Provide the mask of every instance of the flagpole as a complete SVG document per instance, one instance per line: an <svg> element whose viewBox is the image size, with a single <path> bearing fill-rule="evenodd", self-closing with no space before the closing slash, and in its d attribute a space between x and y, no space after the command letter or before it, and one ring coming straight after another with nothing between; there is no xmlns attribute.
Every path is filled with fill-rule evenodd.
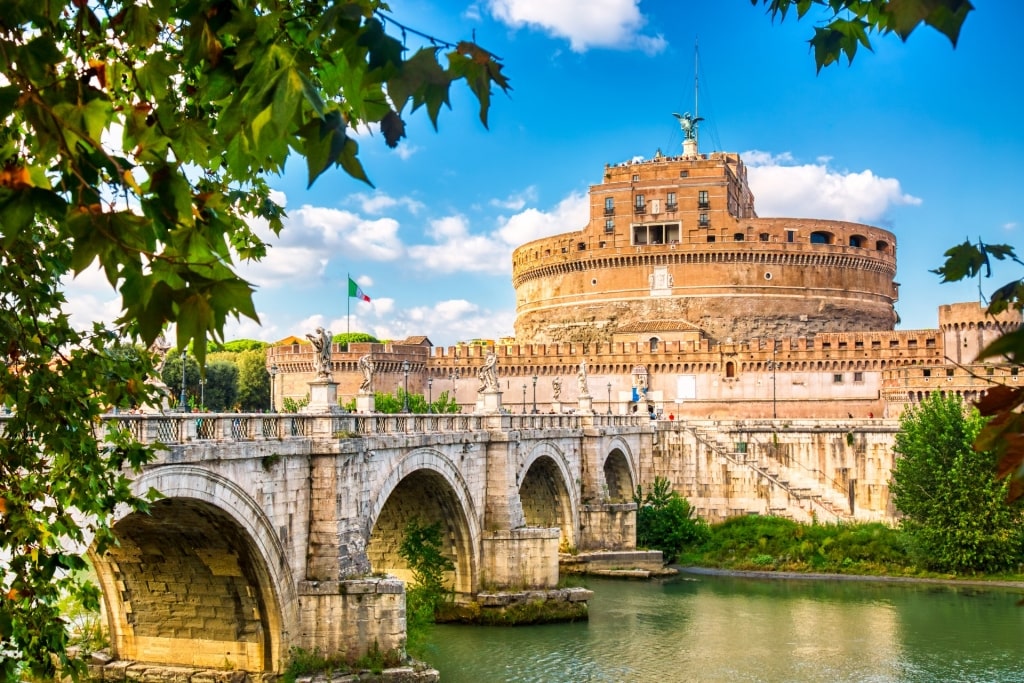
<svg viewBox="0 0 1024 683"><path fill-rule="evenodd" d="M350 273L347 273L347 279L345 288L346 290L346 300L347 304L346 317L346 330L347 334L350 334L350 307L351 295L349 289L349 281L351 281Z"/></svg>

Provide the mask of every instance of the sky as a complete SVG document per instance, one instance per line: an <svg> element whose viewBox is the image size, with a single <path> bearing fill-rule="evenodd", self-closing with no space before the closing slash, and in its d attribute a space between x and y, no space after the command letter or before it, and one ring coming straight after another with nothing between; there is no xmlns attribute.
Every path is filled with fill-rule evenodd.
<svg viewBox="0 0 1024 683"><path fill-rule="evenodd" d="M930 27L919 27L905 44L895 36L875 37L874 50L817 73L808 42L814 27L813 19L776 21L746 0L391 0L392 16L404 25L444 41L471 39L501 58L513 91L493 93L488 129L480 123L476 101L461 82L452 86L452 110L443 110L436 132L423 111L405 114L408 136L392 151L374 130L359 135L360 155L373 187L332 169L307 190L305 163L297 156L271 184L288 213L279 239L264 229L271 253L258 264L243 264L238 272L258 288L254 298L260 321L230 321L224 337L274 341L324 326L333 332L368 332L385 341L426 334L435 345L512 335L515 316L510 257L515 246L540 237L582 229L588 219L587 188L600 182L604 164L681 152L682 134L672 112L700 113L700 152L739 152L745 161L759 216L831 218L873 224L896 233L899 329L936 328L939 304L974 300L1021 272L1003 265L990 281L944 284L930 270L942 266L944 250L967 239L1022 246L1024 177L1018 162L1024 156L1022 60L1010 30L1024 23L1024 3L1013 0L977 2L956 47ZM86 272L68 287L74 320L114 319L121 309L115 294L97 272ZM367 303L346 297L349 275L372 300ZM406 45L414 50L423 43L410 34Z"/></svg>

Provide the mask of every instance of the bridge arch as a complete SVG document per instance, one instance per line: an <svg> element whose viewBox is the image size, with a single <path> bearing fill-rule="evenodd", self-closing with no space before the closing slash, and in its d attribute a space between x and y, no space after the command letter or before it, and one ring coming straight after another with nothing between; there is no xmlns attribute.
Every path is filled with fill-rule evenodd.
<svg viewBox="0 0 1024 683"><path fill-rule="evenodd" d="M632 502L636 485L638 481L636 464L629 443L620 437L614 437L611 442L607 453L602 464L603 492L607 503L625 503Z"/></svg>
<svg viewBox="0 0 1024 683"><path fill-rule="evenodd" d="M371 493L367 535L367 556L373 571L390 573L407 582L412 579L412 575L398 551L407 524L416 518L427 524L440 523L445 544L444 553L456 565L450 579L456 593L466 595L475 594L479 562L478 551L480 533L479 518L467 483L456 465L443 452L428 448L420 448L410 452L398 461L377 489Z"/></svg>
<svg viewBox="0 0 1024 683"><path fill-rule="evenodd" d="M153 487L165 496L150 505L150 514L130 513L122 516L111 526L120 544L99 555L94 546L88 551L101 585L113 650L120 659L138 659L145 653L160 652L164 663L198 667L231 667L249 671L281 672L290 644L286 634L298 632L296 587L283 548L264 512L242 488L217 474L190 465L173 465L141 474L131 485L138 496Z"/></svg>
<svg viewBox="0 0 1024 683"><path fill-rule="evenodd" d="M574 547L578 544L579 512L578 489L573 484L572 468L562 451L553 443L544 441L534 446L519 467L516 478L525 525L532 527L558 527L561 531L561 544Z"/></svg>

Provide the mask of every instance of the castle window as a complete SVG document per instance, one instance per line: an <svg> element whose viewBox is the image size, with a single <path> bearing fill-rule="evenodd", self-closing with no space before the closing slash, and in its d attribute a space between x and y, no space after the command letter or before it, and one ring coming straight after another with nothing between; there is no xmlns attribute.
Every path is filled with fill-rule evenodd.
<svg viewBox="0 0 1024 683"><path fill-rule="evenodd" d="M640 178L641 177L637 174L636 174L632 176L632 181L635 182L639 182Z"/></svg>
<svg viewBox="0 0 1024 683"><path fill-rule="evenodd" d="M926 377L931 377L931 369L926 368L922 370L922 376L928 378Z"/></svg>
<svg viewBox="0 0 1024 683"><path fill-rule="evenodd" d="M881 347L881 341L879 340L872 340L871 343L871 348L874 349L880 349Z"/></svg>
<svg viewBox="0 0 1024 683"><path fill-rule="evenodd" d="M673 211L677 210L677 200L675 192L668 192L666 202L666 211Z"/></svg>
<svg viewBox="0 0 1024 683"><path fill-rule="evenodd" d="M1018 367L1015 367L1011 368L1011 376L1016 377L1017 377L1019 372L1019 368Z"/></svg>
<svg viewBox="0 0 1024 683"><path fill-rule="evenodd" d="M707 242L709 243L713 243L717 240L716 239L715 235L708 234L707 238Z"/></svg>
<svg viewBox="0 0 1024 683"><path fill-rule="evenodd" d="M698 191L698 209L708 209L709 207L708 191L704 190Z"/></svg>
<svg viewBox="0 0 1024 683"><path fill-rule="evenodd" d="M831 342L822 342L821 347L822 350L830 350L831 348Z"/></svg>
<svg viewBox="0 0 1024 683"><path fill-rule="evenodd" d="M793 230L786 230L786 242L789 243L793 243L795 240L795 231Z"/></svg>
<svg viewBox="0 0 1024 683"><path fill-rule="evenodd" d="M898 348L899 346L899 340L893 339L889 341L889 347L892 348Z"/></svg>
<svg viewBox="0 0 1024 683"><path fill-rule="evenodd" d="M650 352L656 352L658 349L659 340L656 336L649 339L649 348Z"/></svg>
<svg viewBox="0 0 1024 683"><path fill-rule="evenodd" d="M731 378L735 377L735 366L734 362L730 361L725 364L725 374L726 378Z"/></svg>
<svg viewBox="0 0 1024 683"><path fill-rule="evenodd" d="M615 231L614 219L608 218L610 219L606 219L605 228L605 233L611 233Z"/></svg>
<svg viewBox="0 0 1024 683"><path fill-rule="evenodd" d="M908 349L912 350L917 349L917 340L915 339L911 339L909 340L908 341Z"/></svg>
<svg viewBox="0 0 1024 683"><path fill-rule="evenodd" d="M769 233L764 232L766 233L760 233L759 236L759 240L762 242L768 242L770 238Z"/></svg>
<svg viewBox="0 0 1024 683"><path fill-rule="evenodd" d="M733 239L738 242L740 241L744 241L745 237L743 233L739 232L734 234Z"/></svg>
<svg viewBox="0 0 1024 683"><path fill-rule="evenodd" d="M604 211L606 215L614 213L614 198L608 196L605 201Z"/></svg>
<svg viewBox="0 0 1024 683"><path fill-rule="evenodd" d="M883 253L888 252L889 246L887 242L880 240L876 242L876 250Z"/></svg>
<svg viewBox="0 0 1024 683"><path fill-rule="evenodd" d="M863 383L864 379L863 372L854 372L853 379L854 383Z"/></svg>
<svg viewBox="0 0 1024 683"><path fill-rule="evenodd" d="M830 233L822 231L816 231L811 233L810 238L810 244L833 244L833 235Z"/></svg>
<svg viewBox="0 0 1024 683"><path fill-rule="evenodd" d="M863 349L864 347L864 343L865 342L857 340L859 341L855 341L855 349Z"/></svg>
<svg viewBox="0 0 1024 683"><path fill-rule="evenodd" d="M864 248L866 241L866 237L859 235L851 235L849 238L849 246L857 248Z"/></svg>
<svg viewBox="0 0 1024 683"><path fill-rule="evenodd" d="M843 374L839 373L833 375L833 383L838 384L844 383L843 382Z"/></svg>
<svg viewBox="0 0 1024 683"><path fill-rule="evenodd" d="M709 217L707 213L700 213L698 219L698 226L704 228L709 227Z"/></svg>
<svg viewBox="0 0 1024 683"><path fill-rule="evenodd" d="M586 243L584 242L578 242L577 247L579 251L587 250L586 249Z"/></svg>
<svg viewBox="0 0 1024 683"><path fill-rule="evenodd" d="M645 198L643 194L637 194L635 197L635 204L634 208L636 213L645 213Z"/></svg>
<svg viewBox="0 0 1024 683"><path fill-rule="evenodd" d="M926 348L933 349L935 348L936 344L936 340L933 338L929 338L925 340L925 344Z"/></svg>
<svg viewBox="0 0 1024 683"><path fill-rule="evenodd" d="M680 178L684 178L688 177L688 171L686 170L682 170L681 172L680 170L679 176Z"/></svg>
<svg viewBox="0 0 1024 683"><path fill-rule="evenodd" d="M947 368L946 371L946 377L951 378L954 376L954 369L952 368Z"/></svg>

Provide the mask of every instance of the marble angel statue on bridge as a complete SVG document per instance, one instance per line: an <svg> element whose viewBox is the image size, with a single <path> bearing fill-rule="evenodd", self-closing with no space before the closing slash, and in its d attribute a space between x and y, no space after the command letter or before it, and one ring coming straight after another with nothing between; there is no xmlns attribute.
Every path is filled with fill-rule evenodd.
<svg viewBox="0 0 1024 683"><path fill-rule="evenodd" d="M497 376L497 355L492 351L487 354L485 362L478 372L478 377L480 384L479 392L496 392L499 390Z"/></svg>
<svg viewBox="0 0 1024 683"><path fill-rule="evenodd" d="M315 333L306 335L314 348L313 365L317 380L323 380L330 381L333 379L332 372L332 333L322 327L317 327Z"/></svg>
<svg viewBox="0 0 1024 683"><path fill-rule="evenodd" d="M578 385L578 395L581 397L589 397L590 395L587 380L588 380L586 359L580 361L577 377Z"/></svg>
<svg viewBox="0 0 1024 683"><path fill-rule="evenodd" d="M373 394L372 382L374 371L374 366L370 354L362 355L358 360L358 367L362 373L363 377L359 390L359 394Z"/></svg>

